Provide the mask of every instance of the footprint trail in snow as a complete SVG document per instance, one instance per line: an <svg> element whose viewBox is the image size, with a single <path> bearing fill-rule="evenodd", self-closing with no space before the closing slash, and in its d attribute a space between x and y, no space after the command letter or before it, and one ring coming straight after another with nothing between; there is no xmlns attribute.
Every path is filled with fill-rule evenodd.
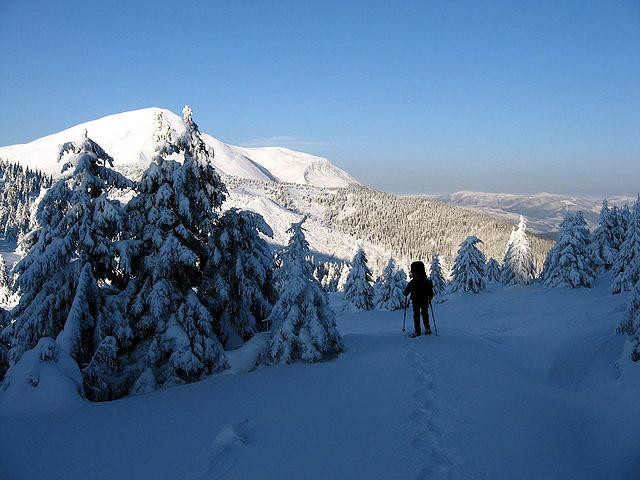
<svg viewBox="0 0 640 480"><path fill-rule="evenodd" d="M411 443L418 455L417 459L421 466L416 480L445 479L455 478L456 469L461 463L460 457L453 448L446 445L445 433L442 420L438 417L444 413L438 404L437 387L437 380L435 376L434 361L430 358L433 353L423 339L416 339L408 352L407 356L415 377L416 388L412 396L415 408L409 415L409 419L415 431L411 439Z"/></svg>

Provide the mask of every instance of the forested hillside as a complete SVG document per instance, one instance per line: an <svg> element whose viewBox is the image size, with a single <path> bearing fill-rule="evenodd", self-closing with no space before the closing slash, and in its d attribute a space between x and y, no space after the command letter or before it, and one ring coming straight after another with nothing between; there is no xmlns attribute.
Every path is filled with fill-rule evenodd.
<svg viewBox="0 0 640 480"><path fill-rule="evenodd" d="M451 265L459 244L469 235L475 235L484 241L483 250L488 258L502 259L513 225L479 212L452 206L423 197L413 196L399 196L362 187L352 187L347 189L336 190L334 195L322 197L319 201L326 206L325 219L327 223L344 232L382 246L391 251L396 258L413 259L429 259L432 253L440 253L447 266ZM541 269L547 253L554 242L531 233L530 240L537 270Z"/></svg>
<svg viewBox="0 0 640 480"><path fill-rule="evenodd" d="M13 163L7 162L0 158L0 237L14 242L20 234L28 231L31 206L35 199L39 194L42 188L48 188L51 184L51 177L39 171Z"/></svg>

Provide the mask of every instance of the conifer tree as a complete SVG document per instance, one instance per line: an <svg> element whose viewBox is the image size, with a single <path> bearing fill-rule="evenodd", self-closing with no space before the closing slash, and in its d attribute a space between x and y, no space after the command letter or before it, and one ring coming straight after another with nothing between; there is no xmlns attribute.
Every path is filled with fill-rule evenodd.
<svg viewBox="0 0 640 480"><path fill-rule="evenodd" d="M340 279L340 267L338 263L331 261L333 262L328 262L325 268L326 273L321 283L324 290L328 292L334 292L338 291L338 283Z"/></svg>
<svg viewBox="0 0 640 480"><path fill-rule="evenodd" d="M629 219L625 239L621 246L611 271L613 278L611 289L613 294L632 290L633 286L640 280L640 195L639 195Z"/></svg>
<svg viewBox="0 0 640 480"><path fill-rule="evenodd" d="M634 287L632 295L630 299L624 319L618 328L616 332L628 335L631 346L631 359L634 363L640 360L640 282L637 282Z"/></svg>
<svg viewBox="0 0 640 480"><path fill-rule="evenodd" d="M219 219L211 247L211 257L204 271L204 279L200 291L205 303L219 323L220 333L224 346L231 339L236 338L245 341L252 337L257 331L265 329L265 322L271 311L276 295L272 277L274 265L273 257L270 247L260 234L273 238L273 232L260 215L251 211L244 211L233 208L226 211Z"/></svg>
<svg viewBox="0 0 640 480"><path fill-rule="evenodd" d="M131 320L136 339L134 347L128 354L134 381L131 391L140 391L141 375L148 384L163 386L193 381L228 367L222 346L216 334L218 328L210 311L203 304L196 290L200 287L209 257L208 246L216 230L219 211L227 190L210 162L214 152L202 139L188 106L183 111L185 132L177 138L175 144L164 142L156 146L158 152L138 183L138 194L127 204L127 219L128 239L120 245L121 269L132 278L121 295L121 308ZM164 157L170 154L182 155L182 163Z"/></svg>
<svg viewBox="0 0 640 480"><path fill-rule="evenodd" d="M619 221L620 227L622 234L622 242L626 237L626 233L630 223L632 214L628 204L625 203L619 211Z"/></svg>
<svg viewBox="0 0 640 480"><path fill-rule="evenodd" d="M446 290L446 281L444 277L440 260L440 257L438 253L434 253L431 260L429 277L433 285L434 297L442 296Z"/></svg>
<svg viewBox="0 0 640 480"><path fill-rule="evenodd" d="M8 312L4 308L0 307L0 386L4 378L7 370L9 367L9 353L10 345L7 337L3 336L2 333L8 324L10 319Z"/></svg>
<svg viewBox="0 0 640 480"><path fill-rule="evenodd" d="M616 219L609 208L607 200L603 199L598 225L593 232L589 246L589 250L591 258L595 266L604 270L609 270L613 264L620 244L616 238Z"/></svg>
<svg viewBox="0 0 640 480"><path fill-rule="evenodd" d="M374 286L374 304L377 309L382 310L398 310L404 308L405 304L405 297L403 291L407 284L406 275L396 264L393 258L389 258L387 265L384 268L381 276Z"/></svg>
<svg viewBox="0 0 640 480"><path fill-rule="evenodd" d="M326 294L313 276L311 264L307 260L309 245L304 236L303 221L293 223L288 231L291 235L288 245L278 254L280 265L275 274L281 287L279 298L274 307L269 318L271 325L271 337L265 353L266 361L272 363L289 363L299 360L306 362L316 362L327 356L336 355L342 351L342 341L336 327L335 316L327 303Z"/></svg>
<svg viewBox="0 0 640 480"><path fill-rule="evenodd" d="M156 127L153 136L153 140L156 152L165 151L172 148L171 146L175 144L176 140L176 132L171 127L164 115L162 111L158 111L156 115Z"/></svg>
<svg viewBox="0 0 640 480"><path fill-rule="evenodd" d="M456 292L460 291L477 293L486 289L486 278L485 269L486 259L484 253L475 246L483 241L475 236L468 236L460 245L452 270L451 292Z"/></svg>
<svg viewBox="0 0 640 480"><path fill-rule="evenodd" d="M500 264L493 258L490 258L487 263L486 269L486 273L487 281L493 283L497 283L501 281L501 272L502 272Z"/></svg>
<svg viewBox="0 0 640 480"><path fill-rule="evenodd" d="M114 395L114 391L113 386L116 382L114 369L115 370L117 351L118 351L116 339L112 336L106 336L99 343L88 365L81 370L84 378L85 392L89 398L96 400L103 400L108 399Z"/></svg>
<svg viewBox="0 0 640 480"><path fill-rule="evenodd" d="M87 137L86 129L81 140L64 144L59 152L59 160L65 160L62 168L63 176L44 195L36 211L37 229L29 233L30 247L25 257L17 263L14 270L17 274L15 285L20 295L20 302L13 311L14 321L2 332L11 342L10 364L17 362L24 352L35 347L42 337L55 337L59 346L81 366L89 363L99 345L106 336L113 335L124 345L129 339L127 327L115 324L112 318L105 310L102 284L116 279L116 250L114 244L122 228L122 211L119 203L108 198L107 189L132 187L131 182L111 169L114 160L97 144Z"/></svg>
<svg viewBox="0 0 640 480"><path fill-rule="evenodd" d="M613 225L612 230L612 246L615 253L614 256L614 262L621 245L625 239L626 233L626 229L625 220L621 209L614 205L610 212L611 221Z"/></svg>
<svg viewBox="0 0 640 480"><path fill-rule="evenodd" d="M311 255L310 261L313 266L313 274L315 279L322 285L325 275L326 277L325 263L318 261Z"/></svg>
<svg viewBox="0 0 640 480"><path fill-rule="evenodd" d="M529 284L535 276L535 266L533 257L526 234L526 223L524 217L520 215L520 220L517 228L512 233L501 268L501 280L503 284L510 285L520 284L524 285Z"/></svg>
<svg viewBox="0 0 640 480"><path fill-rule="evenodd" d="M586 223L581 212L572 213L567 211L564 220L561 224L556 243L549 252L541 276L543 285L549 288L558 287L592 287L595 274L593 270L588 250L589 234Z"/></svg>
<svg viewBox="0 0 640 480"><path fill-rule="evenodd" d="M366 253L362 247L359 246L351 262L351 268L344 286L344 296L346 303L346 308L353 311L364 310L371 310L373 307L373 298L372 273L368 265Z"/></svg>
<svg viewBox="0 0 640 480"><path fill-rule="evenodd" d="M3 255L0 253L0 306L7 306L10 302L11 296L11 292L10 283Z"/></svg>
<svg viewBox="0 0 640 480"><path fill-rule="evenodd" d="M339 274L339 278L337 284L337 292L344 292L351 268L347 262L343 262Z"/></svg>
<svg viewBox="0 0 640 480"><path fill-rule="evenodd" d="M507 254L514 240L514 238L516 234L516 227L512 226L510 235L504 250L503 261Z"/></svg>

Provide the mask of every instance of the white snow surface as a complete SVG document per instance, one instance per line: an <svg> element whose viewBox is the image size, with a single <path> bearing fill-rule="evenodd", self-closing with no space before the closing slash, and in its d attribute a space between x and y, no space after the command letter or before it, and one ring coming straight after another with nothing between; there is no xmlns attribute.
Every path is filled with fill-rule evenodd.
<svg viewBox="0 0 640 480"><path fill-rule="evenodd" d="M327 159L281 147L270 147L252 148L232 147L236 150L260 165L272 174L275 180L285 182L328 187L342 187L358 183L356 179L344 171L331 164Z"/></svg>
<svg viewBox="0 0 640 480"><path fill-rule="evenodd" d="M156 112L161 111L172 127L180 134L184 129L181 117L168 110L153 107L111 115L77 125L57 133L40 138L29 143L0 147L0 158L42 170L53 175L59 174L60 166L56 160L59 146L66 142L79 139L84 129L88 130L88 135L105 149L115 160L116 168L128 165L147 165L153 156L153 134L156 128ZM203 132L203 138L206 143L214 148L215 156L213 163L216 168L223 173L245 179L277 181L327 187L342 187L359 183L351 175L330 163L327 159L306 153L278 147L243 148L227 144Z"/></svg>
<svg viewBox="0 0 640 480"><path fill-rule="evenodd" d="M629 295L609 295L609 276L600 276L595 289L543 289L539 285L490 288L486 293L451 295L445 303L434 306L440 335L410 339L401 334L402 312L375 312L343 313L337 318L347 351L331 362L250 369L242 349L232 354L232 373L215 375L203 381L100 404L77 401L46 410L31 408L16 412L0 394L0 477L14 480L137 479L172 480L298 478L313 479L531 479L632 480L640 477L640 408L640 367L622 356L626 337L614 334ZM331 294L334 309L341 312L341 294ZM255 358L256 342L248 343L246 357Z"/></svg>

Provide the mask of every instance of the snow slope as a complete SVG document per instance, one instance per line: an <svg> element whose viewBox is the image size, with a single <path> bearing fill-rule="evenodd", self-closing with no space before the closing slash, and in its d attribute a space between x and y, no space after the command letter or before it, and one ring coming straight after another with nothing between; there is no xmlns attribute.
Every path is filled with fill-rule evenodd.
<svg viewBox="0 0 640 480"><path fill-rule="evenodd" d="M0 148L0 158L43 170L51 174L59 173L59 168L56 159L59 146L65 142L79 138L85 128L88 132L89 136L99 143L116 161L116 167L122 167L126 165L146 165L153 156L153 136L156 126L155 121L157 112L161 111L175 130L179 132L183 130L181 117L166 109L151 108L137 110L111 115L81 124L26 144L8 146ZM358 182L346 172L333 165L326 159L305 153L277 147L251 148L242 148L226 144L208 134L203 134L204 141L214 148L215 156L213 164L223 173L245 179L278 181L328 187L344 187Z"/></svg>
<svg viewBox="0 0 640 480"><path fill-rule="evenodd" d="M314 255L319 256L319 260L350 261L358 244L362 244L368 253L372 267L377 272L381 270L391 253L383 247L345 234L326 224L323 219L324 208L312 199L319 194L324 196L333 194L330 189L322 189L289 185L287 189L289 196L295 199L295 209L289 209L265 195L265 185L237 184L228 184L229 194L228 200L223 205L224 210L234 207L253 211L260 214L275 233L273 239L266 239L277 247L285 246L289 240L288 230L292 223L300 221L305 214L308 218L304 226L306 238Z"/></svg>
<svg viewBox="0 0 640 480"><path fill-rule="evenodd" d="M529 230L539 233L555 232L562 221L566 212L582 211L590 226L597 224L602 200L594 200L580 197L543 193L527 195L465 191L460 191L451 194L434 196L435 199L454 205L481 210L502 219L517 223L519 215L523 215L527 218ZM626 203L632 204L636 197L620 196L608 197L609 204L621 206Z"/></svg>
<svg viewBox="0 0 640 480"><path fill-rule="evenodd" d="M476 295L460 294L435 307L440 336L409 339L401 335L402 312L367 312L339 315L339 325L348 351L329 363L261 368L251 372L217 375L204 381L108 403L71 405L47 413L28 409L10 413L0 394L0 477L16 480L46 479L169 479L173 480L287 478L324 479L412 479L563 480L638 479L640 471L640 436L636 433L640 417L640 369L624 359L621 370L616 368L625 338L614 333L627 298L608 294L608 279L600 276L597 289L543 289L538 286L502 288ZM340 295L332 296L334 307L340 309ZM243 356L241 350L231 357L235 365Z"/></svg>
<svg viewBox="0 0 640 480"><path fill-rule="evenodd" d="M245 148L239 147L233 147L238 151L268 170L274 177L278 181L328 187L342 187L358 183L356 179L344 171L331 164L327 159L280 147Z"/></svg>

